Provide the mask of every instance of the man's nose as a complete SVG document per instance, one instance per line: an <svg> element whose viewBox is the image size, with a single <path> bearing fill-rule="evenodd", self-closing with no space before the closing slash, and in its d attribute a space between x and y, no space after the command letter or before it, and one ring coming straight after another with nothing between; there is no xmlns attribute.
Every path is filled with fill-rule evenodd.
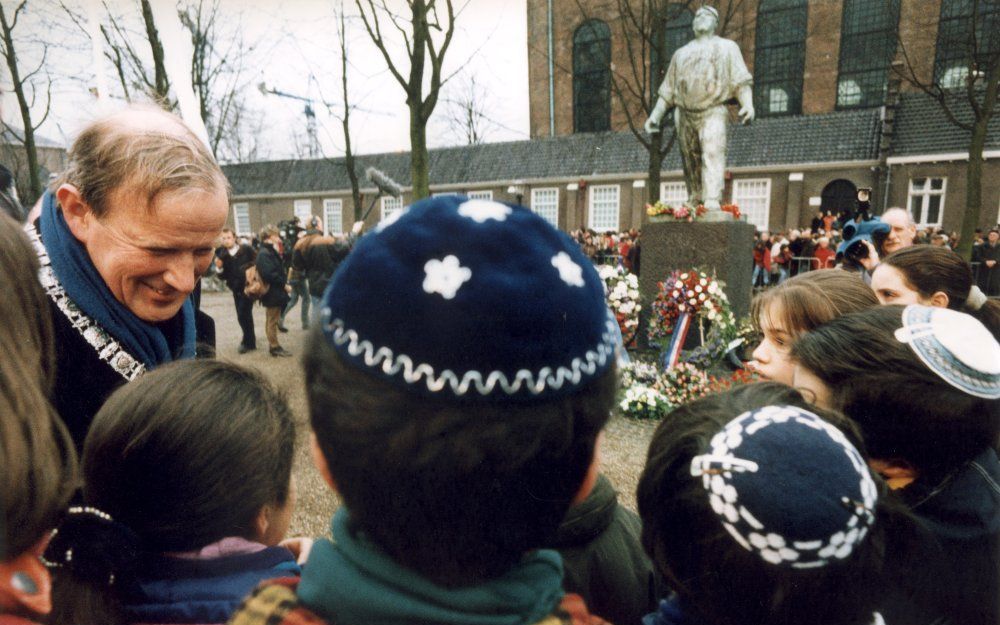
<svg viewBox="0 0 1000 625"><path fill-rule="evenodd" d="M196 279L195 270L196 264L193 254L179 254L172 259L164 275L165 282L173 289L182 293L189 293L194 290Z"/></svg>

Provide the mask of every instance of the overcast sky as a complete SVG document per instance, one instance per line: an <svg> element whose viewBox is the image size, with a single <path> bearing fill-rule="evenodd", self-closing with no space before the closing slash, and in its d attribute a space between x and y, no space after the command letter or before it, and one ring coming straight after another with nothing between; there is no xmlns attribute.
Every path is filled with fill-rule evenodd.
<svg viewBox="0 0 1000 625"><path fill-rule="evenodd" d="M303 102L261 94L255 87L260 81L278 90L329 102L340 102L340 65L333 6L341 0L221 0L221 9L227 16L227 25L241 24L245 39L256 44L251 68L245 74L249 104L265 114L264 153L271 159L292 157L305 137ZM444 75L456 75L443 91L446 98L467 90L473 76L482 95L487 95L488 141L527 139L529 130L525 0L469 0L457 20L455 38L445 58ZM352 143L357 154L409 150L408 114L402 89L386 68L384 59L371 42L357 18L348 26L349 88L356 109L352 115ZM44 23L48 9L35 2L33 12L25 15L20 29L26 63L34 60L34 39L58 40L66 44L50 49L47 65L56 84L52 113L39 132L48 138L65 142L100 109L88 89L98 84L90 46L82 31L69 26L57 36ZM320 104L315 105L323 154L334 157L343 153L341 124ZM431 147L461 143L461 138L449 130L445 120L447 103L440 102L429 127L428 137ZM20 113L11 94L5 93L2 112L4 121L20 126ZM409 66L400 44L393 55L405 74ZM117 9L138 13L138 1L120 0ZM93 0L66 0L84 15ZM107 82L115 84L110 63L103 67ZM178 48L173 40L163 41L168 55ZM349 15L356 12L353 1L343 0ZM403 0L389 0L390 7L405 9ZM9 90L10 78L4 73L4 91ZM35 107L39 115L44 103L41 97Z"/></svg>

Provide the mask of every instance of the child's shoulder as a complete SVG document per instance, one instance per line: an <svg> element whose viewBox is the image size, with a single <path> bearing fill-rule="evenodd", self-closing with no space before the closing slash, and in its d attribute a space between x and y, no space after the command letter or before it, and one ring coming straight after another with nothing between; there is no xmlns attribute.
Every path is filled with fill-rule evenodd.
<svg viewBox="0 0 1000 625"><path fill-rule="evenodd" d="M334 625L313 612L303 605L297 596L298 578L281 578L268 581L257 587L231 618L228 625ZM554 613L533 625L611 625L601 618L591 614L582 598L575 594L566 594Z"/></svg>

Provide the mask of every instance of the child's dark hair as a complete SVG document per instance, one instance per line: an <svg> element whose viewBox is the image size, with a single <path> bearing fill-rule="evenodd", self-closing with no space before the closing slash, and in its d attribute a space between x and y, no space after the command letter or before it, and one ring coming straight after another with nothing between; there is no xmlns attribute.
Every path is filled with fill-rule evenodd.
<svg viewBox="0 0 1000 625"><path fill-rule="evenodd" d="M700 399L674 410L655 430L637 490L638 510L643 522L643 545L659 571L680 596L684 610L694 622L728 625L751 623L788 624L798 623L853 624L869 622L885 587L883 583L887 528L880 514L884 508L881 497L876 509L876 520L865 540L844 560L817 568L799 569L771 564L738 544L726 530L711 507L701 479L691 476L692 458L708 451L711 439L733 419L747 411L771 405L797 406L812 411L842 431L849 441L864 454L860 436L851 422L842 416L812 407L797 390L777 383L757 383Z"/></svg>
<svg viewBox="0 0 1000 625"><path fill-rule="evenodd" d="M261 374L236 365L214 360L181 361L159 368L114 392L95 417L85 440L82 463L85 505L101 510L135 534L138 554L193 551L226 537L256 538L255 520L263 506L283 506L288 498L295 437L294 422L286 400ZM91 580L64 566L55 581L54 622L117 624L124 621L118 588L127 588L126 579L112 586Z"/></svg>
<svg viewBox="0 0 1000 625"><path fill-rule="evenodd" d="M316 329L303 356L312 426L335 483L351 515L352 529L363 533L397 562L444 586L467 586L505 573L529 550L548 545L591 465L596 438L608 419L616 390L617 376L614 368L568 397L542 403L473 405L407 393L373 376L348 366Z"/></svg>
<svg viewBox="0 0 1000 625"><path fill-rule="evenodd" d="M882 459L903 458L926 474L946 473L970 459L997 440L1000 428L997 402L975 397L951 386L926 366L908 345L897 340L893 334L902 324L902 306L881 306L835 319L805 335L793 346L792 357L821 380L830 389L832 405L859 424L872 457Z"/></svg>
<svg viewBox="0 0 1000 625"><path fill-rule="evenodd" d="M948 297L948 308L966 313L978 319L1000 340L1000 302L993 300L970 302L970 293L974 285L971 266L960 256L952 250L942 247L918 245L900 249L884 258L882 262L897 269L902 275L907 283L924 298L929 298L937 292L944 292Z"/></svg>

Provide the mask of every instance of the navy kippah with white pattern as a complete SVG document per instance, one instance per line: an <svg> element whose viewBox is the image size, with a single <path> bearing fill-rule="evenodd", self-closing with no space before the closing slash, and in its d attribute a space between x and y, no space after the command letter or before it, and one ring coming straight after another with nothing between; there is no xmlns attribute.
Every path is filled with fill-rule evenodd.
<svg viewBox="0 0 1000 625"><path fill-rule="evenodd" d="M709 452L692 458L691 475L701 478L711 506L725 529L741 546L773 564L799 569L821 567L839 559L847 558L864 539L874 521L877 490L864 459L842 432L811 412L794 406L769 406L739 415L711 439Z"/></svg>
<svg viewBox="0 0 1000 625"><path fill-rule="evenodd" d="M322 328L329 343L348 363L409 391L472 401L548 399L569 394L607 370L615 361L615 323L607 308L601 279L575 242L527 208L498 202L450 196L422 200L384 220L374 231L362 237L336 273L323 299Z"/></svg>

